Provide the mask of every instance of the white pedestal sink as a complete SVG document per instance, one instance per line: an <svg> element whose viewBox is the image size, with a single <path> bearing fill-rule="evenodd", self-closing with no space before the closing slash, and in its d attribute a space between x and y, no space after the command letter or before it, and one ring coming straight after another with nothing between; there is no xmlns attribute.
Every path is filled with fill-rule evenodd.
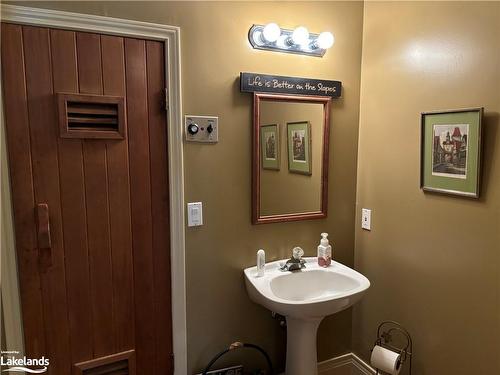
<svg viewBox="0 0 500 375"><path fill-rule="evenodd" d="M283 271L279 270L279 264L287 260L267 263L264 276L258 278L256 267L251 267L244 270L246 288L251 300L265 307L286 317L287 323L287 338L286 375L317 375L317 359L316 344L317 328L324 317L338 312L349 307L360 300L365 291L369 288L370 282L366 277L352 269L337 262L332 262L331 266L326 268L318 266L316 257L306 258L306 268L296 271Z"/></svg>

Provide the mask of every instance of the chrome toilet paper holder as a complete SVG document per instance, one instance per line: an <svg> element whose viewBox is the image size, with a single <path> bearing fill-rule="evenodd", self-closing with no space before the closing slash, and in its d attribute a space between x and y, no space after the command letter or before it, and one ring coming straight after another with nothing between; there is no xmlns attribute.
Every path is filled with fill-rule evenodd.
<svg viewBox="0 0 500 375"><path fill-rule="evenodd" d="M409 365L409 375L413 374L412 373L412 341L411 337L409 333L399 322L387 320L380 323L377 329L377 338L375 342L375 346L380 346L398 353L401 355L401 367L408 359ZM393 334L395 333L401 336L406 340L406 344L401 347L393 345ZM379 371L377 368L376 374L379 375Z"/></svg>

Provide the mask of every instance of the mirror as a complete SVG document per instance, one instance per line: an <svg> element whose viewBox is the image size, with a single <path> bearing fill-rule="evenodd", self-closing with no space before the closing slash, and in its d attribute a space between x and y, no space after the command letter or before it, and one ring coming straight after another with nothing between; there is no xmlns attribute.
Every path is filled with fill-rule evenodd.
<svg viewBox="0 0 500 375"><path fill-rule="evenodd" d="M328 154L329 126L329 118L331 98L327 97L286 95L254 93L253 139L253 182L252 219L254 224L321 218L327 217Z"/></svg>

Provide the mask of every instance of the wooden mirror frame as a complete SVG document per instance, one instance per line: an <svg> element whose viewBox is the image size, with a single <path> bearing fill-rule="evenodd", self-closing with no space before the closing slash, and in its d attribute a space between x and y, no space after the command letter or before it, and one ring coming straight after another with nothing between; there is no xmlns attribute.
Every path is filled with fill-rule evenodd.
<svg viewBox="0 0 500 375"><path fill-rule="evenodd" d="M253 133L252 156L252 224L258 224L296 221L302 220L319 219L327 217L328 203L328 177L329 155L329 138L331 97L313 96L287 95L262 93L254 93L253 100ZM319 103L323 105L323 139L322 162L321 189L321 202L319 211L287 214L281 214L261 216L260 209L260 181L261 177L260 172L261 167L260 142L260 105L262 100L268 100L284 102L311 103Z"/></svg>

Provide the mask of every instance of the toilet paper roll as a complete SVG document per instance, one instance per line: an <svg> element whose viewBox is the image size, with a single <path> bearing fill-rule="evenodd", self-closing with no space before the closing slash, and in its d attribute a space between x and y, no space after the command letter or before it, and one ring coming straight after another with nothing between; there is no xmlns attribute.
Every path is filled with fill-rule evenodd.
<svg viewBox="0 0 500 375"><path fill-rule="evenodd" d="M397 375L401 370L401 355L393 351L380 346L376 345L373 349L370 362L372 366L388 374L393 375Z"/></svg>

